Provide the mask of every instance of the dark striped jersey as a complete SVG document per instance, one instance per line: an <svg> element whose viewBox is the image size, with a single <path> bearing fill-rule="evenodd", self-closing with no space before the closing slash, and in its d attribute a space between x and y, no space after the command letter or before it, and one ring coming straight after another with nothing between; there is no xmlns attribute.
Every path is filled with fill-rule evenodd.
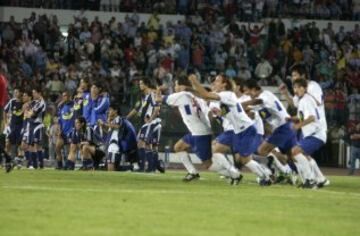
<svg viewBox="0 0 360 236"><path fill-rule="evenodd" d="M9 119L9 123L10 127L15 126L22 125L23 121L23 111L22 106L23 108L23 103L20 101L14 98L7 103L4 109L5 112L9 115L10 115Z"/></svg>
<svg viewBox="0 0 360 236"><path fill-rule="evenodd" d="M43 98L39 100L33 100L30 105L33 112L33 116L31 117L33 122L36 123L42 123L45 114L46 108L46 104Z"/></svg>

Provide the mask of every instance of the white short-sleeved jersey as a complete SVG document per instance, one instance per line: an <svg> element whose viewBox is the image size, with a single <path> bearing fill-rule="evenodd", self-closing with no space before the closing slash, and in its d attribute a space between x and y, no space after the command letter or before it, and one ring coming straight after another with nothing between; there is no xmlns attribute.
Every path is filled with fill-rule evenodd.
<svg viewBox="0 0 360 236"><path fill-rule="evenodd" d="M326 132L327 130L327 124L325 111L324 100L324 95L321 87L317 82L313 81L308 81L307 93L311 96L313 97L319 107L319 112L321 116L321 121L320 119L322 130L323 128ZM296 108L297 106L298 108L299 100L300 100L298 96L294 96L293 98L293 102Z"/></svg>
<svg viewBox="0 0 360 236"><path fill-rule="evenodd" d="M209 109L205 101L202 99L196 97L190 92L183 91L181 92L175 93L168 96L164 96L163 100L167 105L178 107L183 120L185 124L193 136L194 135L208 135L212 133L211 128L210 122L208 117Z"/></svg>
<svg viewBox="0 0 360 236"><path fill-rule="evenodd" d="M254 123L248 116L244 110L241 104L238 100L235 94L235 93L228 91L224 91L216 94L220 97L220 105L223 116L230 121L234 129L235 134L241 133L243 131L254 124Z"/></svg>
<svg viewBox="0 0 360 236"><path fill-rule="evenodd" d="M219 117L214 115L214 117L215 117L220 120L222 125L223 129L224 132L228 131L232 131L234 130L233 126L227 118L220 116ZM210 110L215 109L213 108L221 110L220 106L220 102L216 101L212 101L211 103L210 101L209 108Z"/></svg>
<svg viewBox="0 0 360 236"><path fill-rule="evenodd" d="M254 117L254 124L258 134L263 135L264 135L264 125L262 120L260 116L258 111L254 110L253 109ZM243 95L237 99L241 103L251 100L251 97L247 95Z"/></svg>
<svg viewBox="0 0 360 236"><path fill-rule="evenodd" d="M266 121L271 126L273 130L285 124L290 116L281 102L272 92L268 91L261 91L263 92L259 95L258 99L261 99L263 103L260 106L259 113L262 119Z"/></svg>
<svg viewBox="0 0 360 236"><path fill-rule="evenodd" d="M317 138L321 140L325 143L327 138L326 134L326 130L322 129L321 119L321 115L319 109L319 107L314 99L311 95L307 94L306 94L301 98L300 99L298 105L298 109L297 113L298 117L301 121L305 120L311 116L314 116L315 120L315 121L309 124L302 127L302 132L304 137L312 136Z"/></svg>

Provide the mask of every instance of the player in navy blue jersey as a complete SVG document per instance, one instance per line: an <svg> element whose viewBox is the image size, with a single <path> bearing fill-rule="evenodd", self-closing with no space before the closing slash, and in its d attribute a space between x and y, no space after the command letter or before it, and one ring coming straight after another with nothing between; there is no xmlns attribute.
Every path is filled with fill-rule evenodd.
<svg viewBox="0 0 360 236"><path fill-rule="evenodd" d="M23 124L23 111L22 107L23 107L22 97L23 93L20 88L14 88L14 96L6 105L4 111L5 116L4 122L5 120L6 140L6 152L10 155L13 160L18 153L18 148L21 143L21 132Z"/></svg>
<svg viewBox="0 0 360 236"><path fill-rule="evenodd" d="M127 119L130 119L137 114L140 114L141 121L144 123L140 129L138 137L138 146L139 150L138 154L140 159L140 170L143 171L145 167L145 162L148 161L148 166L147 171L151 172L155 171L157 164L157 147L159 143L160 134L161 130L161 121L159 117L160 110L160 106L156 103L155 98L155 87L151 83L148 78L141 79L139 84L142 95L141 102L137 104L133 110L127 115Z"/></svg>
<svg viewBox="0 0 360 236"><path fill-rule="evenodd" d="M57 135L56 148L55 146L57 165L57 169L62 169L63 167L63 161L62 150L64 146L64 145L68 144L68 137L74 126L74 103L70 98L70 96L68 92L63 92L62 95L62 99L60 103L58 105L58 112L57 116L59 117L59 123L60 129Z"/></svg>
<svg viewBox="0 0 360 236"><path fill-rule="evenodd" d="M66 169L70 170L74 170L77 151L80 150L81 155L83 159L83 169L93 169L94 163L99 163L100 161L105 155L104 151L99 149L99 137L96 137L94 130L92 127L86 125L86 121L84 117L78 117L75 121L75 126L69 135L69 139L70 147L69 154L66 166Z"/></svg>
<svg viewBox="0 0 360 236"><path fill-rule="evenodd" d="M125 118L120 117L117 105L110 105L108 116L108 121L105 123L99 120L99 124L108 134L108 151L107 166L109 171L120 170L124 170L131 169L138 164L137 151L137 142L136 131L133 125ZM120 166L122 156L124 160L130 162L133 166Z"/></svg>
<svg viewBox="0 0 360 236"><path fill-rule="evenodd" d="M27 138L27 144L29 145L29 149L31 156L32 166L29 168L38 168L38 160L39 162L39 167L43 169L43 151L42 147L43 139L43 134L44 130L43 119L45 112L46 108L46 104L42 96L41 88L35 88L32 90L33 100L30 105L31 109L28 111L29 113L30 120L28 124L28 128L29 134Z"/></svg>
<svg viewBox="0 0 360 236"><path fill-rule="evenodd" d="M83 116L83 103L84 101L83 96L83 92L81 87L80 86L77 90L77 92L74 97L73 100L73 118L76 119L78 117Z"/></svg>
<svg viewBox="0 0 360 236"><path fill-rule="evenodd" d="M110 103L108 94L104 89L104 88L101 83L96 83L91 86L90 98L89 102L91 105L90 126L94 127L97 124L98 120L103 120L101 121L106 122L107 118L107 114Z"/></svg>
<svg viewBox="0 0 360 236"><path fill-rule="evenodd" d="M32 98L32 92L30 91L24 91L22 98L23 104L22 108L23 112L23 123L21 133L21 140L22 138L21 145L21 149L24 154L25 158L27 162L27 167L29 168L32 162L30 153L29 146L27 143L28 138L30 130L30 126L31 116L30 112L31 108Z"/></svg>
<svg viewBox="0 0 360 236"><path fill-rule="evenodd" d="M88 125L90 122L91 112L92 106L90 93L89 88L90 87L89 82L87 79L83 78L80 82L79 91L77 91L81 93L82 107L81 105L82 115L85 119Z"/></svg>

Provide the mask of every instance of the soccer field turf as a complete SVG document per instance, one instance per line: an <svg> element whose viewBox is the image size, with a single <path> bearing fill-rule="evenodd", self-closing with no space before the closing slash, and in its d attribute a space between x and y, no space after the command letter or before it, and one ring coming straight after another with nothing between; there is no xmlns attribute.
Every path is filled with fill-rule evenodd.
<svg viewBox="0 0 360 236"><path fill-rule="evenodd" d="M359 221L360 217L360 181L358 177L330 177L331 186L320 190L305 190L283 185L275 185L268 187L259 187L255 182L253 175L246 174L240 186L229 186L226 181L211 173L201 173L202 180L189 183L181 182L184 172L168 172L164 175L127 173L64 171L44 170L38 171L16 170L9 174L0 173L0 235L139 235L204 235L208 236L239 235L360 235Z"/></svg>

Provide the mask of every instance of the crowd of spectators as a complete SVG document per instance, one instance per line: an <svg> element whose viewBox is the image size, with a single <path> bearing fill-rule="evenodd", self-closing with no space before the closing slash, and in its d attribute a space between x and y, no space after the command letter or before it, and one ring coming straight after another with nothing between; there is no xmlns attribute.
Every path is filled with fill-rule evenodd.
<svg viewBox="0 0 360 236"><path fill-rule="evenodd" d="M49 103L57 101L59 92L66 90L74 94L79 80L84 77L102 81L111 95L113 100L122 101L125 106L132 106L138 98L138 89L137 82L139 77L146 76L163 85L165 92L170 92L175 77L193 70L200 75L203 83L210 83L212 75L221 72L232 78L238 77L243 79L256 78L264 85L277 86L284 82L289 84L289 70L294 64L303 63L308 67L310 77L320 83L325 92L325 102L330 126L353 125L360 120L360 80L359 76L360 58L360 28L358 24L348 32L342 27L335 29L330 21L325 29L320 29L315 22L303 25L295 22L288 30L280 19L266 21L256 24L238 24L235 20L225 25L216 17L187 16L184 21L161 23L157 13L152 14L147 22L140 22L140 17L136 11L126 16L124 21L120 22L114 17L108 22L102 22L97 19L86 19L81 10L74 18L74 23L69 25L66 33L61 33L57 16L37 15L33 13L21 23L16 23L13 17L0 25L0 65L6 73L10 88L17 86L27 89L34 84L41 84Z"/></svg>
<svg viewBox="0 0 360 236"><path fill-rule="evenodd" d="M292 17L322 19L360 20L360 0L165 0L144 0L140 1L136 0L77 0L79 1L66 0L4 0L2 5L11 6L62 9L80 9L93 10L131 12L135 10L144 13L152 13L156 11L163 14L183 14L194 15L199 13L204 15L213 14L223 15L227 19L231 19L236 16L238 20L245 21L256 21L264 17Z"/></svg>

